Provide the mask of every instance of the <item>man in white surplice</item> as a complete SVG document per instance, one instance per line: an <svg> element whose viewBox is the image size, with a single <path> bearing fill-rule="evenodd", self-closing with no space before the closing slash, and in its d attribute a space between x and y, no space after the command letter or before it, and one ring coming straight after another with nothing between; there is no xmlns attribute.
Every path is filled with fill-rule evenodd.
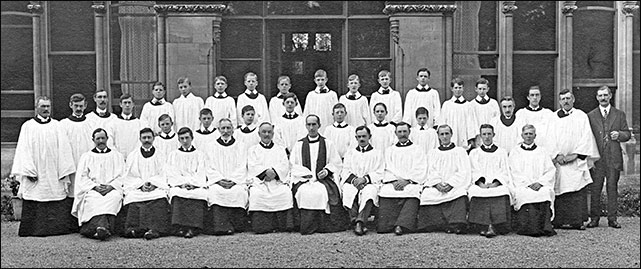
<svg viewBox="0 0 641 269"><path fill-rule="evenodd" d="M242 232L248 229L248 219L246 210L248 205L247 153L245 144L233 137L234 130L231 120L225 118L219 121L219 129L221 136L213 143L207 146L206 151L208 155L210 169L215 171L212 176L208 177L209 190L208 193L208 204L213 217L212 233L217 234L232 234L235 232Z"/></svg>
<svg viewBox="0 0 641 269"><path fill-rule="evenodd" d="M481 235L490 238L500 234L508 233L511 222L511 189L512 183L508 163L508 155L507 151L499 146L495 145L493 139L495 135L493 126L488 124L482 124L480 128L480 133L482 144L478 147L472 150L469 155L472 171L472 184L468 190L468 196L470 200L470 204L468 216L468 222L477 225Z"/></svg>
<svg viewBox="0 0 641 269"><path fill-rule="evenodd" d="M42 236L68 234L77 231L77 220L70 215L73 199L68 197L69 187L70 182L68 177L74 173L75 166L71 148L67 137L64 132L63 126L56 120L51 118L51 100L47 97L41 97L36 98L35 106L37 115L23 124L21 128L13 161L12 173L20 183L17 195L23 199L22 219L18 231L18 236Z"/></svg>
<svg viewBox="0 0 641 269"><path fill-rule="evenodd" d="M157 238L170 232L170 207L168 199L168 193L169 187L166 176L163 170L165 165L166 157L157 152L153 144L155 135L152 129L145 128L139 131L139 138L141 146L130 153L126 160L126 175L123 180L124 198L123 205L128 206L125 219L125 237L136 238L143 237L148 240Z"/></svg>
<svg viewBox="0 0 641 269"><path fill-rule="evenodd" d="M385 172L383 180L383 184L379 192L379 216L377 228L377 233L386 233L394 231L395 234L400 235L406 232L412 232L416 230L416 218L419 205L419 199L423 181L425 180L427 170L426 167L427 160L422 148L409 140L410 132L410 124L403 122L399 122L394 130L399 141L394 145L389 147L385 152Z"/></svg>
<svg viewBox="0 0 641 269"><path fill-rule="evenodd" d="M550 123L554 114L550 109L543 107L540 103L542 97L540 88L538 85L534 85L529 88L527 98L528 102L529 102L527 106L516 111L515 116L523 120L524 124L532 124L536 129L536 143L539 147L543 147L550 149L554 142L551 140L548 134ZM523 126L519 126L520 129Z"/></svg>
<svg viewBox="0 0 641 269"><path fill-rule="evenodd" d="M444 230L448 233L462 233L465 225L467 221L466 216L467 190L471 182L471 170L469 158L464 148L455 146L451 141L452 133L452 129L447 125L440 125L437 130L440 146L436 149L429 152L427 163L427 179L424 184L424 188L421 194L419 211L417 221L419 230L428 231Z"/></svg>
<svg viewBox="0 0 641 269"><path fill-rule="evenodd" d="M96 147L90 151L83 154L79 162L76 174L75 191L75 199L72 214L78 217L78 221L81 227L80 233L85 236L101 240L106 240L115 230L115 224L116 216L121 208L123 200L122 178L125 176L125 163L122 154L107 147L108 134L103 128L98 128L93 132L92 137Z"/></svg>
<svg viewBox="0 0 641 269"><path fill-rule="evenodd" d="M584 222L588 220L587 187L593 181L588 170L594 166L594 162L600 158L595 139L592 133L587 113L573 107L575 99L573 93L566 89L559 92L559 100L561 107L554 115L550 126L554 133L550 134L556 146L553 150L554 162L557 169L556 173L555 190L554 215L553 226L558 227L566 225L570 228L582 230L586 228Z"/></svg>
<svg viewBox="0 0 641 269"><path fill-rule="evenodd" d="M509 96L504 96L499 102L501 111L501 115L490 120L489 124L493 126L495 135L493 140L496 145L508 152L521 141L521 129L525 124L524 120L514 115L515 101Z"/></svg>
<svg viewBox="0 0 641 269"><path fill-rule="evenodd" d="M313 114L306 117L306 127L308 131L308 135L301 139L295 144L290 157L292 190L300 214L299 227L301 234L311 234L315 232L329 232L344 231L348 222L347 215L340 200L340 191L337 185L339 174L341 170L341 159L333 142L322 137L318 131L321 126L319 117ZM298 213L295 211L295 226L298 221Z"/></svg>
<svg viewBox="0 0 641 269"><path fill-rule="evenodd" d="M348 149L343 162L343 168L341 174L341 183L343 195L343 206L349 209L350 220L354 226L354 232L358 235L364 235L367 231L366 226L368 218L374 206L378 207L378 192L383 177L385 165L382 151L378 149L373 148L370 142L371 132L369 128L365 126L360 126L356 128L355 135L358 145Z"/></svg>
<svg viewBox="0 0 641 269"><path fill-rule="evenodd" d="M200 124L199 117L200 110L204 107L204 100L199 96L194 95L191 91L191 81L186 77L181 77L177 80L177 84L180 94L173 102L173 106L175 115L175 124L177 129L184 127L189 127L192 131L198 129Z"/></svg>
<svg viewBox="0 0 641 269"><path fill-rule="evenodd" d="M248 175L252 180L251 186L249 190L249 206L248 210L251 216L252 230L256 233L265 233L275 231L289 231L293 230L293 199L291 188L286 183L290 169L290 166L285 147L273 143L274 129L272 124L265 122L259 126L258 134L261 140L258 145L251 146L248 151Z"/></svg>
<svg viewBox="0 0 641 269"><path fill-rule="evenodd" d="M468 150L473 146L475 141L478 127L476 124L477 120L472 106L472 102L468 102L463 95L464 91L464 81L460 78L453 78L450 84L453 95L451 99L444 101L441 112L441 117L439 117L439 125L448 124L452 129L452 142L457 146L462 147Z"/></svg>

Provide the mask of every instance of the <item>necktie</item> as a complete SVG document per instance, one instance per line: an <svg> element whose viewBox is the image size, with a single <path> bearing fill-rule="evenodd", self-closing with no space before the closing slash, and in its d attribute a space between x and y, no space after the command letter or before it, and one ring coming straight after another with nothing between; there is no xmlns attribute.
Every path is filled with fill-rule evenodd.
<svg viewBox="0 0 641 269"><path fill-rule="evenodd" d="M347 99L352 100L356 100L356 96L354 95L347 95Z"/></svg>
<svg viewBox="0 0 641 269"><path fill-rule="evenodd" d="M425 130L424 126L422 126L421 125L420 130Z"/></svg>
<svg viewBox="0 0 641 269"><path fill-rule="evenodd" d="M456 98L455 103L460 104L464 104L466 101L465 100L461 101L458 99L457 100Z"/></svg>
<svg viewBox="0 0 641 269"><path fill-rule="evenodd" d="M320 93L327 93L328 91L329 90L325 87L324 87L320 89Z"/></svg>
<svg viewBox="0 0 641 269"><path fill-rule="evenodd" d="M256 93L251 92L253 93L247 94L246 95L251 99L256 99L258 95L257 91Z"/></svg>
<svg viewBox="0 0 641 269"><path fill-rule="evenodd" d="M608 111L604 109L603 117L605 121L606 120L608 116Z"/></svg>
<svg viewBox="0 0 641 269"><path fill-rule="evenodd" d="M390 89L383 89L382 92L382 94L389 94L390 93Z"/></svg>

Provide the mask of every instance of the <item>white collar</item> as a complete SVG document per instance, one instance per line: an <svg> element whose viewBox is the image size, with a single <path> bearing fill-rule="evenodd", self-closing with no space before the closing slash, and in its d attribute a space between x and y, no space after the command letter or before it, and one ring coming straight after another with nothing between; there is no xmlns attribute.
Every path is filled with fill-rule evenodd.
<svg viewBox="0 0 641 269"><path fill-rule="evenodd" d="M355 98L358 99L363 95L361 93L357 91L358 92L354 93ZM349 96L353 95L350 93L352 92L349 92L345 94L346 97Z"/></svg>
<svg viewBox="0 0 641 269"><path fill-rule="evenodd" d="M39 120L43 122L47 121L50 117L48 118L44 118L38 114L36 116Z"/></svg>
<svg viewBox="0 0 641 269"><path fill-rule="evenodd" d="M463 102L466 101L463 95L459 96L461 97L456 98L456 96L452 96L451 100L453 101L457 101L458 100L459 102Z"/></svg>
<svg viewBox="0 0 641 269"><path fill-rule="evenodd" d="M190 93L185 96L181 94L180 94L179 98L189 98L194 95L193 94L191 91Z"/></svg>
<svg viewBox="0 0 641 269"><path fill-rule="evenodd" d="M201 127L200 129L201 131L210 132L212 132L216 129L213 126L213 124L208 127L210 128L204 127L201 123ZM211 131L210 130L211 128Z"/></svg>
<svg viewBox="0 0 641 269"><path fill-rule="evenodd" d="M348 125L347 123L343 121L344 122L338 123L339 122L334 122L333 125L334 127L338 127L342 128Z"/></svg>
<svg viewBox="0 0 641 269"><path fill-rule="evenodd" d="M175 132L174 132L173 128L168 134L163 132L164 131L160 131L159 136L164 137L164 138L167 137L173 136Z"/></svg>
<svg viewBox="0 0 641 269"><path fill-rule="evenodd" d="M153 103L153 100L157 100L156 104L157 103L164 104L166 101L164 97L160 99L155 99L155 97L149 102Z"/></svg>
<svg viewBox="0 0 641 269"><path fill-rule="evenodd" d="M143 146L141 146L142 150L146 152L152 151L150 150L153 149L153 144L150 148L149 146L149 149L148 149Z"/></svg>
<svg viewBox="0 0 641 269"><path fill-rule="evenodd" d="M604 108L603 107L599 105L599 107L602 113L602 115L604 110L609 113L610 109L611 109L611 105L609 103L608 106Z"/></svg>
<svg viewBox="0 0 641 269"><path fill-rule="evenodd" d="M307 137L310 142L312 142L316 141L320 139L320 134L318 135L314 138L311 138L308 134Z"/></svg>
<svg viewBox="0 0 641 269"><path fill-rule="evenodd" d="M227 93L225 92L224 92L221 94L220 95L217 91L215 94L214 92L215 97L223 97L223 98L227 97Z"/></svg>
<svg viewBox="0 0 641 269"><path fill-rule="evenodd" d="M100 108L96 107L96 112L99 113L106 113L107 111L107 109L101 110Z"/></svg>
<svg viewBox="0 0 641 269"><path fill-rule="evenodd" d="M317 93L321 93L320 91L321 87L317 86L314 91ZM328 94L331 90L326 86L322 88L328 89L327 90L327 92Z"/></svg>
<svg viewBox="0 0 641 269"><path fill-rule="evenodd" d="M478 101L488 101L490 99L488 95L485 95L482 99L478 94L475 99Z"/></svg>
<svg viewBox="0 0 641 269"><path fill-rule="evenodd" d="M250 94L258 94L258 92L255 88L253 91L251 91L248 89L246 89L244 93L249 95Z"/></svg>
<svg viewBox="0 0 641 269"><path fill-rule="evenodd" d="M528 145L523 142L521 143L524 148L528 149L532 148L535 144L534 141L532 144Z"/></svg>
<svg viewBox="0 0 641 269"><path fill-rule="evenodd" d="M423 89L427 90L428 89L430 88L428 84L424 85L426 86L421 86L419 83L416 88Z"/></svg>
<svg viewBox="0 0 641 269"><path fill-rule="evenodd" d="M380 87L379 86L378 93L383 94L383 92L385 89L386 88ZM390 86L389 85L387 89L391 92L390 93L393 91L394 91L392 87Z"/></svg>
<svg viewBox="0 0 641 269"><path fill-rule="evenodd" d="M126 120L129 120L133 115L134 114L124 115L126 114L121 114L121 117Z"/></svg>

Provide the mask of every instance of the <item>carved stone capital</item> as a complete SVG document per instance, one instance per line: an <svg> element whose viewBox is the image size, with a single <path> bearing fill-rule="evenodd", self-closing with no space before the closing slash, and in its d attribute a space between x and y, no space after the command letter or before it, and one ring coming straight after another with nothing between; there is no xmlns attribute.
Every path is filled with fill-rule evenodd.
<svg viewBox="0 0 641 269"><path fill-rule="evenodd" d="M228 6L224 4L177 4L175 5L154 5L154 10L158 13L164 13L162 14L171 13L223 13L227 11Z"/></svg>
<svg viewBox="0 0 641 269"><path fill-rule="evenodd" d="M27 5L27 9L33 14L42 14L43 12L43 8L39 1L30 1L30 4Z"/></svg>
<svg viewBox="0 0 641 269"><path fill-rule="evenodd" d="M397 44L399 43L399 32L400 34L399 27L399 21L397 20L390 20L390 32L392 39L396 45Z"/></svg>
<svg viewBox="0 0 641 269"><path fill-rule="evenodd" d="M576 5L576 1L565 1L561 10L563 14L572 14L578 8Z"/></svg>
<svg viewBox="0 0 641 269"><path fill-rule="evenodd" d="M452 13L456 11L457 5L386 5L384 9L383 8L383 13L387 15L391 15L399 13Z"/></svg>
<svg viewBox="0 0 641 269"><path fill-rule="evenodd" d="M107 10L105 3L102 1L94 1L92 6L91 6L95 13L98 14L105 14Z"/></svg>
<svg viewBox="0 0 641 269"><path fill-rule="evenodd" d="M511 14L516 10L519 8L515 5L515 1L504 1L503 4L502 8L502 12L505 14Z"/></svg>
<svg viewBox="0 0 641 269"><path fill-rule="evenodd" d="M622 11L625 16L633 16L635 11L639 9L639 6L636 1L626 1L623 5Z"/></svg>

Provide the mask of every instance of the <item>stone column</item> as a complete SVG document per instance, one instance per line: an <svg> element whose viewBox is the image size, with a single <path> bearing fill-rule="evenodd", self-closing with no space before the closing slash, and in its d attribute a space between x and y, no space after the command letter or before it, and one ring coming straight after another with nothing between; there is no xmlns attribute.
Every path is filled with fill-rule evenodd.
<svg viewBox="0 0 641 269"><path fill-rule="evenodd" d="M501 8L502 14L499 15L499 38L498 51L499 55L498 72L498 81L496 86L497 88L497 99L500 99L504 96L512 96L512 81L513 71L512 67L513 57L513 11L517 9L514 1L501 1Z"/></svg>
<svg viewBox="0 0 641 269"><path fill-rule="evenodd" d="M157 75L158 81L162 82L165 86L167 92L166 65L166 37L165 33L166 25L165 26L166 18L166 12L163 10L160 11L156 8L157 16L156 14L157 30Z"/></svg>
<svg viewBox="0 0 641 269"><path fill-rule="evenodd" d="M416 72L419 68L425 67L429 69L431 73L429 85L438 90L442 101L446 95L448 85L448 81L451 77L452 41L452 15L456 8L455 4L404 4L408 2L400 2L388 1L383 12L389 16L391 36L393 43L392 49L394 86L401 94L403 101L407 92L417 85Z"/></svg>
<svg viewBox="0 0 641 269"><path fill-rule="evenodd" d="M32 19L33 35L32 33L33 43L33 77L34 97L45 95L51 98L51 93L46 84L46 46L44 46L42 36L42 23L43 7L40 1L30 1L30 4L27 5L27 9L33 14Z"/></svg>
<svg viewBox="0 0 641 269"><path fill-rule="evenodd" d="M108 90L109 83L106 79L106 70L108 61L105 61L105 55L106 51L104 42L105 34L105 14L107 9L104 1L94 1L92 7L94 11L94 30L96 58L96 91L106 89L111 99L112 98L111 94L109 88Z"/></svg>
<svg viewBox="0 0 641 269"><path fill-rule="evenodd" d="M561 10L562 16L559 22L558 45L559 56L558 63L559 61L557 76L557 86L554 92L555 98L555 108L558 107L559 99L558 93L563 89L572 89L573 81L573 12L578 8L576 5L576 1L564 1L561 5Z"/></svg>
<svg viewBox="0 0 641 269"><path fill-rule="evenodd" d="M639 7L636 1L616 1L617 13L617 40L616 44L617 48L617 79L617 90L615 94L615 101L616 107L626 113L626 120L631 131L634 129L632 128L633 120L632 116L633 110L633 41L633 20L634 13ZM625 144L625 148L628 158L628 166L623 168L626 174L632 174L636 172L635 163L635 150L636 139L632 138Z"/></svg>

